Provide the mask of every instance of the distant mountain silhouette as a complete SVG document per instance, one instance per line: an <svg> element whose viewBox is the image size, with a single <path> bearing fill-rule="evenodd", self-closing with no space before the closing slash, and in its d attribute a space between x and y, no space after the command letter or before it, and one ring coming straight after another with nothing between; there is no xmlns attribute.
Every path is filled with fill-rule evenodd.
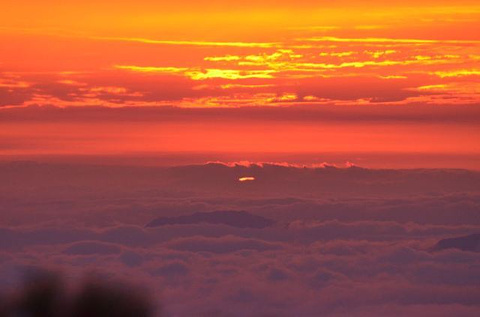
<svg viewBox="0 0 480 317"><path fill-rule="evenodd" d="M480 252L480 234L472 234L470 235L452 238L442 239L432 248L436 251L448 249L452 249L452 248L461 250L466 251Z"/></svg>
<svg viewBox="0 0 480 317"><path fill-rule="evenodd" d="M157 227L167 225L175 225L198 224L202 223L215 224L222 224L239 228L264 228L273 225L274 221L270 219L262 217L263 216L254 215L244 211L216 211L212 212L199 212L189 215L174 217L163 217L157 218L148 223L145 227Z"/></svg>
<svg viewBox="0 0 480 317"><path fill-rule="evenodd" d="M131 188L135 188L140 192L154 189L159 192L176 195L180 194L184 195L212 193L224 197L247 197L252 194L264 197L312 197L312 195L326 195L347 198L354 196L400 196L450 192L461 193L477 193L480 186L480 172L454 169L370 169L353 166L346 168L339 168L329 165L322 167L312 168L275 164L226 165L221 163L212 163L201 165L189 165L169 167L147 166L119 166L55 163L15 162L0 163L0 174L2 178L0 185L0 193L6 197L14 195L31 193L35 195L68 195L87 192L102 193L106 190L119 190L131 193ZM240 177L254 177L256 181L246 182L239 182Z"/></svg>

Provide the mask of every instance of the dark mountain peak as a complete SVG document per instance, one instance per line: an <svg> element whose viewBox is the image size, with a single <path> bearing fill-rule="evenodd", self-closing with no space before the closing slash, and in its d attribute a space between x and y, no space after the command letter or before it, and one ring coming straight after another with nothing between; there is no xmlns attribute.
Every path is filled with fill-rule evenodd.
<svg viewBox="0 0 480 317"><path fill-rule="evenodd" d="M478 234L474 234L458 237L442 239L434 246L433 250L438 251L448 249L457 249L461 250L466 251L480 252L480 233Z"/></svg>

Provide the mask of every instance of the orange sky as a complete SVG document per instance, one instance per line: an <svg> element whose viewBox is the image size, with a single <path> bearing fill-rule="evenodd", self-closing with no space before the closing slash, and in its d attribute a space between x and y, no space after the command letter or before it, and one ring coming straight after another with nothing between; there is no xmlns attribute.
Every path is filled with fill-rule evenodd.
<svg viewBox="0 0 480 317"><path fill-rule="evenodd" d="M478 110L480 95L480 22L480 5L475 1L336 1L334 5L327 1L176 1L170 4L150 0L124 1L44 1L18 0L3 2L0 14L0 118L3 122L0 137L0 154L109 153L182 151L323 152L365 151L370 152L479 153ZM92 118L72 111L52 121L52 113L35 110L39 107L101 107ZM209 108L227 108L256 107L237 118L225 112L195 114L193 119L189 112ZM126 122L112 116L111 107L124 107L137 122ZM160 107L182 107L186 110L169 121ZM292 106L307 116L314 112L313 120L289 120ZM438 120L438 112L446 112L469 120ZM262 110L265 106L279 108L271 121ZM342 113L343 118L333 120L321 109ZM383 120L370 120L379 112L392 112ZM409 120L402 119L402 107L408 107ZM354 114L346 120L343 113L346 106ZM156 114L157 121L147 118L152 112ZM364 107L356 114L355 107ZM154 110L139 111L140 107Z"/></svg>

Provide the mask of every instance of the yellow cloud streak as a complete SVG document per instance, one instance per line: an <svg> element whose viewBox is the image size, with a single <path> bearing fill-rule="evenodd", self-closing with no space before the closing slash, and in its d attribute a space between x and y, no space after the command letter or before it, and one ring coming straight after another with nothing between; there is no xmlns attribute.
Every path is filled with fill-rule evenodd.
<svg viewBox="0 0 480 317"><path fill-rule="evenodd" d="M229 79L233 80L240 79L261 78L266 79L273 78L272 74L276 72L275 70L243 70L221 69L211 69L199 70L186 68L168 67L154 67L146 66L148 67L125 65L115 65L114 67L118 69L134 71L134 72L157 73L182 74L193 80L202 80L216 78Z"/></svg>
<svg viewBox="0 0 480 317"><path fill-rule="evenodd" d="M422 86L415 88L418 90L442 90L448 87L444 84L439 84L437 85L428 85Z"/></svg>
<svg viewBox="0 0 480 317"><path fill-rule="evenodd" d="M133 42L148 44L168 45L191 46L229 47L260 48L278 48L282 47L287 48L296 46L293 42L329 42L352 43L386 43L409 44L480 44L480 40L445 40L423 39L388 38L376 38L372 37L362 38L344 38L329 36L325 36L323 37L303 38L295 39L292 43L268 42L228 42L206 41L171 40L160 40L144 38L126 37L91 37L91 39L112 41Z"/></svg>
<svg viewBox="0 0 480 317"><path fill-rule="evenodd" d="M134 71L135 72L156 73L182 73L188 70L188 68L168 67L157 67L145 66L123 65L115 65L114 68L118 69Z"/></svg>
<svg viewBox="0 0 480 317"><path fill-rule="evenodd" d="M158 40L142 38L136 38L114 37L92 37L92 39L101 40L115 41L130 42L135 42L149 44L172 45L195 46L203 46L226 47L238 47L261 48L270 48L279 46L279 43L255 42L224 42L202 41L192 41L170 40Z"/></svg>
<svg viewBox="0 0 480 317"><path fill-rule="evenodd" d="M281 62L239 62L238 66L255 66L266 65L269 67L278 71L315 71L321 69L326 69L359 68L370 66L379 66L377 67L386 66L406 65L417 64L426 65L443 64L448 62L445 60L416 59L412 60L396 61L391 60L379 61L367 61L349 62L345 62L338 64L316 63L303 63Z"/></svg>
<svg viewBox="0 0 480 317"><path fill-rule="evenodd" d="M443 40L421 39L412 39L398 38L400 39L392 38L350 38L328 37L317 37L315 38L310 38L298 39L299 41L322 42L330 42L353 43L390 43L413 44L480 44L480 40Z"/></svg>
<svg viewBox="0 0 480 317"><path fill-rule="evenodd" d="M240 60L240 56L228 55L227 56L213 57L205 57L204 60L207 61L219 62L220 61L233 61Z"/></svg>
<svg viewBox="0 0 480 317"><path fill-rule="evenodd" d="M466 82L461 83L452 83L432 85L427 85L409 89L407 90L418 91L428 91L440 94L454 94L457 98L466 97L472 98L478 100L478 94L480 91L480 84L472 82Z"/></svg>
<svg viewBox="0 0 480 317"><path fill-rule="evenodd" d="M470 70L465 70L445 71L437 71L432 73L442 78L451 77L457 77L472 76L476 76L480 75L480 70L474 69Z"/></svg>
<svg viewBox="0 0 480 317"><path fill-rule="evenodd" d="M220 88L225 89L245 88L255 89L256 88L268 88L275 87L275 85L269 84L256 85L238 84L224 84L226 85L221 85Z"/></svg>
<svg viewBox="0 0 480 317"><path fill-rule="evenodd" d="M189 77L193 80L201 80L214 78L233 79L231 80L240 79L261 78L266 79L274 77L270 75L276 71L270 70L238 70L216 69L207 69L204 71L198 71L194 70L185 72L185 75Z"/></svg>

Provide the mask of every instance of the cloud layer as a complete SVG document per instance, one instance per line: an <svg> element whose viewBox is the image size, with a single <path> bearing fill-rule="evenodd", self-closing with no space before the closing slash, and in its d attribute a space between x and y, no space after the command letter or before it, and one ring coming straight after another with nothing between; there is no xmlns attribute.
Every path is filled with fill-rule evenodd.
<svg viewBox="0 0 480 317"><path fill-rule="evenodd" d="M144 286L162 306L166 315L217 315L221 316L298 315L355 316L382 315L473 316L479 312L478 269L480 253L458 246L439 248L452 238L478 234L480 227L477 215L480 204L478 172L447 170L396 170L340 169L331 167L309 168L268 165L231 166L216 164L170 168L94 166L15 163L0 166L8 182L3 183L1 212L4 225L0 230L0 278L4 289L16 288L20 272L34 264L67 271L72 283L86 271L94 271L106 278L127 279ZM257 219L271 219L276 222L266 227L232 226L223 222L233 215ZM257 178L248 184L238 182L238 174L247 170ZM144 226L159 217L168 220L159 227ZM228 212L228 210L244 210L249 213Z"/></svg>

